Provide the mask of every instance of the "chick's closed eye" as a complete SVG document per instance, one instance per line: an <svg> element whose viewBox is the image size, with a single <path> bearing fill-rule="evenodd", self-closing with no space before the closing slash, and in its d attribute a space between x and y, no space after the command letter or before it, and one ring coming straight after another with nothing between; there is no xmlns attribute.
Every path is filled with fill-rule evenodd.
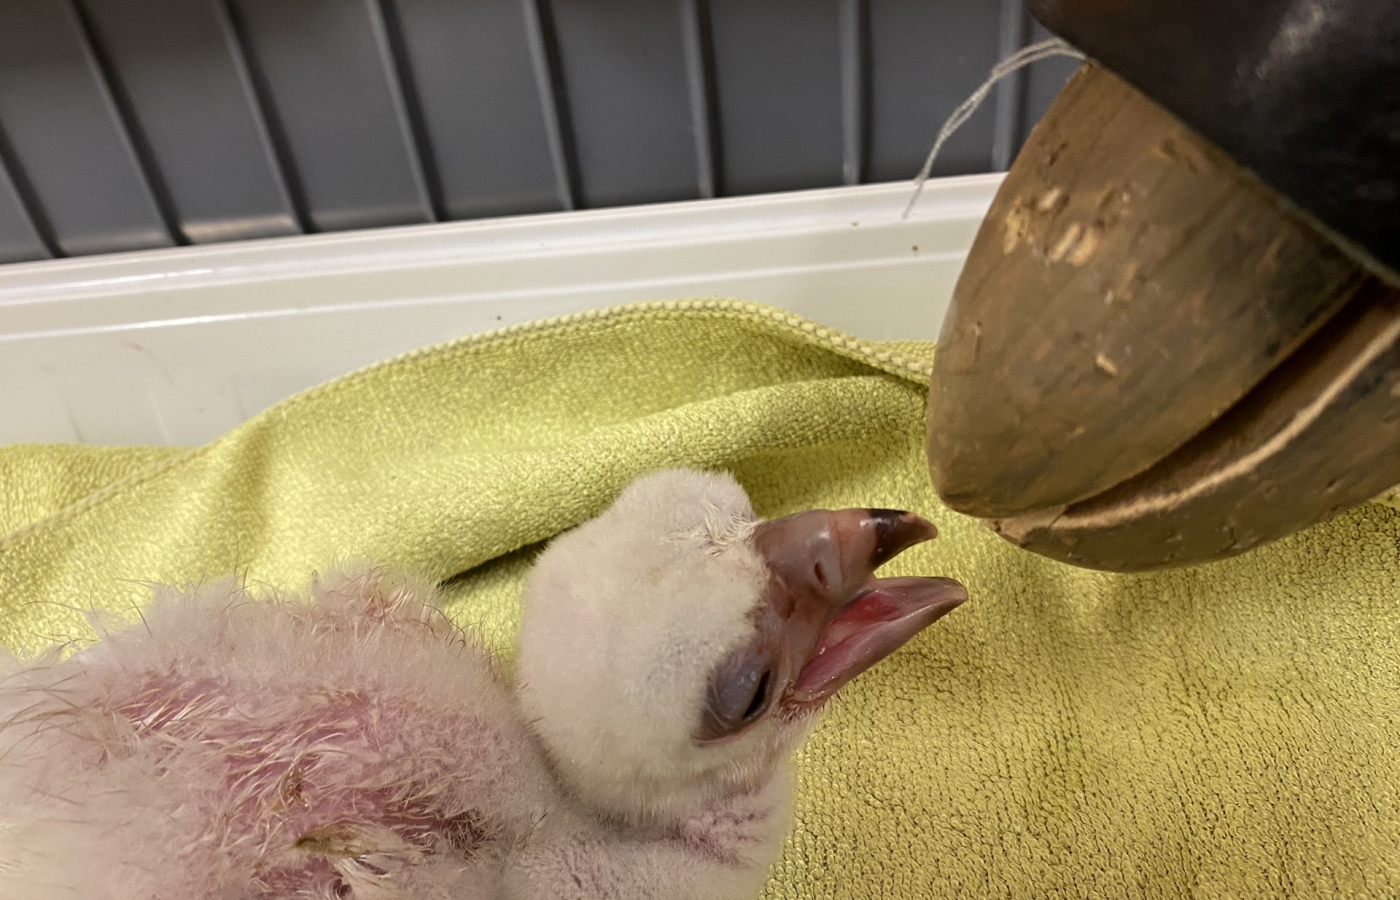
<svg viewBox="0 0 1400 900"><path fill-rule="evenodd" d="M731 736L758 719L766 710L771 699L774 680L773 665L767 658L752 659L747 651L740 651L716 669L709 682L698 737L702 740L716 740Z"/></svg>

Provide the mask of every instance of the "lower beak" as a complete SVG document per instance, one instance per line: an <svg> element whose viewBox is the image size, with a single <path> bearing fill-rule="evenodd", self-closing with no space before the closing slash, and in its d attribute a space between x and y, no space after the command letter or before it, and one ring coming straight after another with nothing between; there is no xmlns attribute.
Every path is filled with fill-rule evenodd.
<svg viewBox="0 0 1400 900"><path fill-rule="evenodd" d="M819 703L909 641L916 634L968 599L966 589L953 579L937 577L873 578L875 569L913 545L933 539L937 533L935 526L910 512L881 509L852 509L837 511L815 510L761 524L754 542L775 577L769 600L784 622L782 639L792 670L784 701L804 706Z"/></svg>
<svg viewBox="0 0 1400 900"><path fill-rule="evenodd" d="M853 679L901 647L919 632L967 600L966 588L952 579L937 577L879 578L827 623L814 650L793 686L789 697L796 703L816 703L828 698Z"/></svg>

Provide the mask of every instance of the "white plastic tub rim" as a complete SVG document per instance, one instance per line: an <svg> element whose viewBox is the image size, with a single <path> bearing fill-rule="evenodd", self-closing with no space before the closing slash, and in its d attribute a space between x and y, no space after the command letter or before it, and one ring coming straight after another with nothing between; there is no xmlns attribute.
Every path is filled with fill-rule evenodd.
<svg viewBox="0 0 1400 900"><path fill-rule="evenodd" d="M81 442L107 444L188 445L204 443L287 396L379 360L413 349L526 321L640 300L733 297L776 306L868 339L935 339L962 262L1002 177L994 174L930 180L909 217L902 216L913 187L907 182L645 206L326 234L0 266L0 442Z"/></svg>

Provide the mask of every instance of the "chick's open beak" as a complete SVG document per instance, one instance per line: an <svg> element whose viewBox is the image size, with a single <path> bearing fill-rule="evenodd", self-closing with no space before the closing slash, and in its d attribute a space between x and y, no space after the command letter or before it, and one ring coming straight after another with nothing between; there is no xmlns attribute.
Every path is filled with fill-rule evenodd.
<svg viewBox="0 0 1400 900"><path fill-rule="evenodd" d="M784 703L799 706L816 705L910 640L914 635L968 599L966 589L953 579L937 577L874 578L874 570L906 549L936 537L936 527L912 513L885 509L849 509L837 511L815 510L760 524L753 542L773 574L768 593L768 621L781 632L777 637L784 650Z"/></svg>

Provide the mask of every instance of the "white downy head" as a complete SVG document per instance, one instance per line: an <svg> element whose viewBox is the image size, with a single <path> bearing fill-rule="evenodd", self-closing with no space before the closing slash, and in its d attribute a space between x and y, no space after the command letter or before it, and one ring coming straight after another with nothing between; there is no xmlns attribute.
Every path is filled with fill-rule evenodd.
<svg viewBox="0 0 1400 900"><path fill-rule="evenodd" d="M768 522L758 520L743 489L727 475L670 469L638 479L603 514L557 539L541 556L527 583L517 665L517 694L560 779L578 799L606 816L634 822L675 820L710 800L757 787L772 777L801 739L814 714L836 690L967 598L961 585L943 578L874 579L872 570L905 548L935 536L933 526L912 514L888 510L811 511Z"/></svg>

